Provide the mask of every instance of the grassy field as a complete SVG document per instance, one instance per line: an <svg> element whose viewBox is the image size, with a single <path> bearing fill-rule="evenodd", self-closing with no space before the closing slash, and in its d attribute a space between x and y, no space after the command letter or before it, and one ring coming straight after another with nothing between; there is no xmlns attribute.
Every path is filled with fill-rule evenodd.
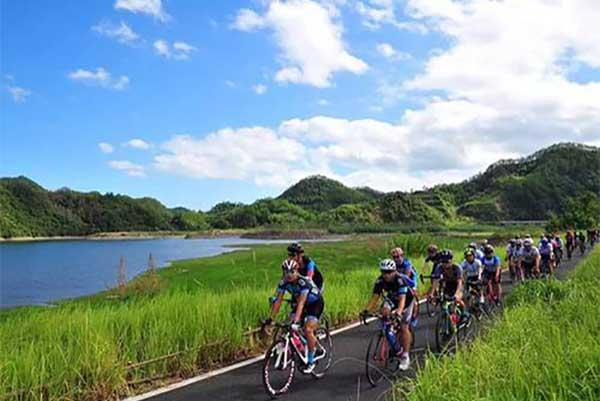
<svg viewBox="0 0 600 401"><path fill-rule="evenodd" d="M600 306L600 247L597 247L591 256L577 268L568 281L547 283L539 281L526 283L513 291L508 299L509 306L496 326L484 336L477 339L469 349L454 356L441 358L429 357L424 369L420 371L416 380L411 383L407 397L409 401L466 400L506 401L510 400L531 401L547 400L552 401L572 400L585 401L600 400ZM407 391L404 386L398 392Z"/></svg>
<svg viewBox="0 0 600 401"><path fill-rule="evenodd" d="M268 314L268 296L272 294L280 275L280 263L286 255L285 245L267 245L214 257L176 262L170 267L146 274L131 282L123 292L114 291L60 304L54 308L20 308L3 312L0 317L0 400L54 400L107 398L126 391L126 381L163 374L186 376L208 367L240 357L242 351L249 351L250 345L242 333L258 326L260 320ZM349 241L307 244L308 253L316 260L326 279L326 310L333 324L339 324L355 318L368 298L372 284L378 273L377 266L379 259L387 256L390 248L397 245L403 246L418 267L422 266L425 248L431 241L456 250L464 248L466 240L448 237L438 238L421 235L400 235L384 237L358 237ZM198 349L127 374L126 365L154 358L185 349ZM218 347L208 345L219 341Z"/></svg>

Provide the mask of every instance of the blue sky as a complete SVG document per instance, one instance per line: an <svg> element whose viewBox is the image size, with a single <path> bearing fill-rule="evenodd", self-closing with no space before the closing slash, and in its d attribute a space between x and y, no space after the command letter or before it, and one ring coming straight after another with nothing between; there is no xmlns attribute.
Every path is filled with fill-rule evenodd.
<svg viewBox="0 0 600 401"><path fill-rule="evenodd" d="M557 141L570 140L600 145L600 33L593 15L600 15L600 7L595 1L579 0L581 9L570 3L535 1L523 8L515 2L420 0L244 2L197 2L176 0L38 1L2 1L1 176L26 175L51 190L61 187L155 197L167 205L206 209L222 200L250 202L259 197L274 196L290 184L309 174L325 174L351 185L370 185L381 190L408 189L465 178L500 158L520 156ZM550 26L565 26L563 35Z"/></svg>

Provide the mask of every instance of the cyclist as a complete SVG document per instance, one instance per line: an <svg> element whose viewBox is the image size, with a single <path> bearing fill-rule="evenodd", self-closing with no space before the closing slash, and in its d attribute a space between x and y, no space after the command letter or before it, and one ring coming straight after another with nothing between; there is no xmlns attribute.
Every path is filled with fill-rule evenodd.
<svg viewBox="0 0 600 401"><path fill-rule="evenodd" d="M510 239L508 244L506 248L506 254L505 261L508 262L508 263L511 279L514 280L516 276L516 272L514 259L516 259L512 257L515 256L516 251L517 247L517 240L516 238L514 239Z"/></svg>
<svg viewBox="0 0 600 401"><path fill-rule="evenodd" d="M440 263L434 276L431 292L438 291L441 283L443 283L444 296L453 297L456 302L459 306L461 311L461 317L463 321L467 321L470 317L469 313L466 309L465 305L462 299L463 287L463 272L461 267L453 262L453 253L449 250L442 250L440 253Z"/></svg>
<svg viewBox="0 0 600 401"><path fill-rule="evenodd" d="M584 233L582 232L584 231L580 231L577 236L576 239L578 245L580 250L580 254L582 255L585 253L586 245L586 238Z"/></svg>
<svg viewBox="0 0 600 401"><path fill-rule="evenodd" d="M295 260L299 267L299 271L301 276L310 278L317 286L322 293L323 289L323 277L315 262L309 257L305 255L304 250L300 243L291 243L287 249L289 258Z"/></svg>
<svg viewBox="0 0 600 401"><path fill-rule="evenodd" d="M537 276L539 275L539 270L541 257L539 251L533 244L533 240L529 237L523 240L523 245L520 252L518 256L518 262L520 265L521 270L526 277L530 278L532 275Z"/></svg>
<svg viewBox="0 0 600 401"><path fill-rule="evenodd" d="M482 251L482 250L479 249L476 243L477 242L472 242L467 246L472 249L473 249L475 253L475 257L481 261L483 259L484 255Z"/></svg>
<svg viewBox="0 0 600 401"><path fill-rule="evenodd" d="M431 262L432 263L432 267L431 274L435 271L436 267L439 263L439 251L438 247L434 244L430 244L427 248L427 256L425 259L425 263Z"/></svg>
<svg viewBox="0 0 600 401"><path fill-rule="evenodd" d="M418 278L418 274L414 267L409 259L404 256L404 252L402 248L396 247L390 251L391 256L396 265L397 271L402 275L404 280L413 291L416 291L417 287Z"/></svg>
<svg viewBox="0 0 600 401"><path fill-rule="evenodd" d="M478 302L483 305L484 301L483 294L481 288L482 264L480 260L475 258L475 253L472 248L466 248L464 251L464 259L460 266L463 272L465 283L465 293L470 297L470 290L474 289L477 294L479 294L479 298Z"/></svg>
<svg viewBox="0 0 600 401"><path fill-rule="evenodd" d="M389 343L399 357L399 369L403 370L407 370L410 365L409 353L412 336L409 326L411 322L415 300L408 285L397 270L396 263L390 259L385 259L380 262L379 266L381 274L375 282L373 289L373 293L365 309L362 313L363 318L367 316L377 306L379 299L383 296L385 297L381 310L383 325ZM392 315L398 316L400 320L400 332L401 344L399 344L396 335L393 331Z"/></svg>
<svg viewBox="0 0 600 401"><path fill-rule="evenodd" d="M541 266L544 266L544 270L547 271L550 276L553 274L554 266L554 252L553 247L551 243L545 235L540 241L538 248L541 258Z"/></svg>
<svg viewBox="0 0 600 401"><path fill-rule="evenodd" d="M495 296L495 301L498 306L500 304L501 294L501 262L499 257L495 255L495 251L493 245L487 244L484 248L484 258L482 259L483 273L482 275L485 288L487 288L488 281L491 282Z"/></svg>
<svg viewBox="0 0 600 401"><path fill-rule="evenodd" d="M575 246L575 241L576 241L574 232L571 230L567 230L566 235L566 247L568 259L571 259L573 250L574 250Z"/></svg>
<svg viewBox="0 0 600 401"><path fill-rule="evenodd" d="M563 242L559 235L555 234L551 242L553 247L555 259L556 266L554 267L558 268L562 260L563 254Z"/></svg>
<svg viewBox="0 0 600 401"><path fill-rule="evenodd" d="M321 292L314 282L308 277L301 276L299 272L300 267L296 261L292 259L286 259L282 265L283 277L277 287L277 297L273 303L269 319L265 322L268 326L279 312L285 293L288 292L292 295L292 312L290 315L293 330L299 330L302 323L307 341L308 351L307 356L308 362L302 373L310 374L315 369L315 351L317 340L314 332L319 328L319 320L324 308L324 302Z"/></svg>

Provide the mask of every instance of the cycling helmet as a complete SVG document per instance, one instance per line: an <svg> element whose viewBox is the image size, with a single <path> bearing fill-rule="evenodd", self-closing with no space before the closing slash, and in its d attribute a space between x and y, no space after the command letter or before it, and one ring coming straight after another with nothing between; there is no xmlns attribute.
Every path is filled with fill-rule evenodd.
<svg viewBox="0 0 600 401"><path fill-rule="evenodd" d="M471 242L468 246L470 248L474 250L478 249L477 248L477 244L475 242Z"/></svg>
<svg viewBox="0 0 600 401"><path fill-rule="evenodd" d="M494 252L494 247L492 245L488 244L484 247L483 251L485 255L492 255Z"/></svg>
<svg viewBox="0 0 600 401"><path fill-rule="evenodd" d="M396 271L396 265L394 261L390 259L385 259L380 262L379 267L381 272L391 272Z"/></svg>
<svg viewBox="0 0 600 401"><path fill-rule="evenodd" d="M404 252L402 248L400 247L396 247L391 250L391 255L394 259L394 257L399 257L404 256Z"/></svg>
<svg viewBox="0 0 600 401"><path fill-rule="evenodd" d="M291 259L287 259L285 260L284 260L281 266L282 269L285 275L286 274L291 273L297 270L298 270L299 266L297 262L295 260Z"/></svg>
<svg viewBox="0 0 600 401"><path fill-rule="evenodd" d="M300 243L293 243L289 245L287 249L290 256L294 256L298 254L303 253L304 251Z"/></svg>
<svg viewBox="0 0 600 401"><path fill-rule="evenodd" d="M523 246L527 248L529 248L533 246L533 242L531 238L526 238L523 242Z"/></svg>
<svg viewBox="0 0 600 401"><path fill-rule="evenodd" d="M485 239L481 241L481 246L484 247L487 245L488 245L488 241L489 240Z"/></svg>
<svg viewBox="0 0 600 401"><path fill-rule="evenodd" d="M451 250L442 250L439 255L439 258L440 262L445 263L453 260L453 254Z"/></svg>
<svg viewBox="0 0 600 401"><path fill-rule="evenodd" d="M475 252L474 251L472 248L469 247L464 250L464 256L466 259L469 255L474 256L475 256Z"/></svg>
<svg viewBox="0 0 600 401"><path fill-rule="evenodd" d="M510 245L514 246L516 244L517 240L515 239L510 239L509 242Z"/></svg>
<svg viewBox="0 0 600 401"><path fill-rule="evenodd" d="M438 252L438 247L434 244L430 244L427 248L427 252L430 254L434 254Z"/></svg>

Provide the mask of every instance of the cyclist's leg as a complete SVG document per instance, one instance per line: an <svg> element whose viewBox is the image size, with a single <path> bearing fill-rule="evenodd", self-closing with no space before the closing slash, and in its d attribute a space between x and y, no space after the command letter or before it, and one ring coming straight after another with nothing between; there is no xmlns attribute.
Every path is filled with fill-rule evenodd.
<svg viewBox="0 0 600 401"><path fill-rule="evenodd" d="M400 319L400 331L403 353L407 354L410 349L410 345L412 341L412 334L410 330L410 323L412 319L413 315L413 311L416 301L412 300L409 305L405 307L401 314Z"/></svg>
<svg viewBox="0 0 600 401"><path fill-rule="evenodd" d="M319 299L319 300L305 306L304 331L307 339L308 351L308 363L312 364L314 360L315 350L317 341L315 333L319 326L319 319L323 311L324 305L323 298Z"/></svg>
<svg viewBox="0 0 600 401"><path fill-rule="evenodd" d="M385 334L389 344L396 353L400 351L400 346L397 340L396 335L393 331L392 322L390 318L392 311L398 306L386 300L383 305L381 310L382 318L382 323Z"/></svg>

